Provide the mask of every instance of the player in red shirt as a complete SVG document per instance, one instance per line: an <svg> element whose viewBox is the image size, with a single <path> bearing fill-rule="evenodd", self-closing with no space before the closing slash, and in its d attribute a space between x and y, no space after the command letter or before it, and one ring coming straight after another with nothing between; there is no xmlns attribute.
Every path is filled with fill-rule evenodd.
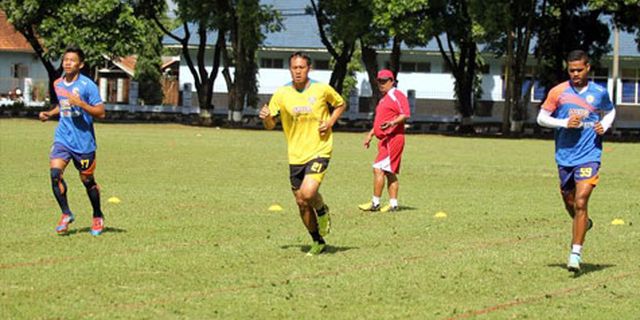
<svg viewBox="0 0 640 320"><path fill-rule="evenodd" d="M404 124L406 119L410 117L410 112L408 100L405 94L395 88L396 81L393 74L390 70L385 69L378 71L377 78L378 87L383 96L377 104L373 127L367 135L364 142L365 149L369 147L374 134L378 140L378 154L373 165L374 180L372 201L358 206L362 211L395 211L399 209L397 197L399 186L397 175L400 169L401 157L405 142L404 133ZM383 207L379 204L386 176L389 199L389 204Z"/></svg>

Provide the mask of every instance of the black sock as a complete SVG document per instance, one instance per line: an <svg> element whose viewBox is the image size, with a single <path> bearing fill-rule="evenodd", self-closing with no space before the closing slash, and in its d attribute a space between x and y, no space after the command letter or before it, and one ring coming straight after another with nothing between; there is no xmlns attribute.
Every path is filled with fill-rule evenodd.
<svg viewBox="0 0 640 320"><path fill-rule="evenodd" d="M325 244L325 240L323 238L319 233L320 232L317 231L313 232L309 232L314 242L317 242L321 244Z"/></svg>
<svg viewBox="0 0 640 320"><path fill-rule="evenodd" d="M67 214L72 214L69 208L67 199L66 194L67 190L67 186L65 182L62 177L62 169L52 168L50 170L52 187L53 193L61 209L62 213Z"/></svg>
<svg viewBox="0 0 640 320"><path fill-rule="evenodd" d="M94 179L92 175L85 181L83 181L83 185L84 184L93 209L93 218L103 217L103 214L100 208L100 194L98 186Z"/></svg>
<svg viewBox="0 0 640 320"><path fill-rule="evenodd" d="M325 215L326 213L326 205L323 205L321 208L317 209L315 209L316 213L317 216L320 217Z"/></svg>

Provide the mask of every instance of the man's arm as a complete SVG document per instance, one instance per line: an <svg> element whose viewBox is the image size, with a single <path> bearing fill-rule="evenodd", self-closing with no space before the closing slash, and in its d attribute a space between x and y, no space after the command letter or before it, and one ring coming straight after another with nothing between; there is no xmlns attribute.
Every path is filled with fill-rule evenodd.
<svg viewBox="0 0 640 320"><path fill-rule="evenodd" d="M330 118L325 122L326 121L321 121L319 127L319 131L321 135L332 128L343 113L344 113L346 104L344 102L343 104L336 106L333 111Z"/></svg>
<svg viewBox="0 0 640 320"><path fill-rule="evenodd" d="M78 96L72 94L68 96L68 101L70 105L78 106L84 110L92 116L92 117L100 119L104 119L106 115L105 108L103 103L96 104L95 106L91 106L91 105L81 100Z"/></svg>
<svg viewBox="0 0 640 320"><path fill-rule="evenodd" d="M273 129L276 125L276 121L272 115L271 117L271 113L269 109L268 105L265 104L261 109L259 114L259 118L262 119L264 127L269 130Z"/></svg>
<svg viewBox="0 0 640 320"><path fill-rule="evenodd" d="M537 123L541 126L549 128L579 128L581 125L581 119L578 115L573 115L568 118L564 119L558 119L551 116L552 113L549 111L541 108L537 118Z"/></svg>
<svg viewBox="0 0 640 320"><path fill-rule="evenodd" d="M364 145L366 149L367 147L367 150L370 146L370 143L374 135L374 129L372 128L367 134L366 138L365 136Z"/></svg>
<svg viewBox="0 0 640 320"><path fill-rule="evenodd" d="M60 113L58 104L54 108L48 111L43 111L39 113L39 119L44 122L45 121L49 120L50 118L59 114Z"/></svg>
<svg viewBox="0 0 640 320"><path fill-rule="evenodd" d="M600 122L596 122L595 127L594 125L595 130L598 135L603 135L612 125L616 114L615 109L611 109L608 113L607 112Z"/></svg>
<svg viewBox="0 0 640 320"><path fill-rule="evenodd" d="M401 124L403 125L405 121L408 117L406 115L402 114L399 114L394 120L385 122L381 125L381 129L385 129Z"/></svg>

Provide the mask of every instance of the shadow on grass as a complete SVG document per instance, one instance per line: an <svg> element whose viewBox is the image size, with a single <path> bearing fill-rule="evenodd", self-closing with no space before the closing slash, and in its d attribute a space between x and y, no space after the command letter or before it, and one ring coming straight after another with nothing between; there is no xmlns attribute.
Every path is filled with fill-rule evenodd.
<svg viewBox="0 0 640 320"><path fill-rule="evenodd" d="M354 249L359 249L359 247L344 247L338 246L326 245L325 249L323 253L324 254L333 254ZM299 248L300 251L305 253L309 251L311 247L310 245L283 245L285 246L281 246L281 249Z"/></svg>
<svg viewBox="0 0 640 320"><path fill-rule="evenodd" d="M576 278L586 274L603 270L611 267L615 267L617 265L611 264L599 264L581 263L580 266L581 271L574 273L574 278ZM554 264L549 264L546 266L550 267L554 267L563 269L567 270L567 264L556 263Z"/></svg>
<svg viewBox="0 0 640 320"><path fill-rule="evenodd" d="M90 227L85 227L83 228L70 230L66 235L68 236L73 235L79 233L88 233L92 230L91 229ZM126 233L127 231L128 230L114 227L106 227L103 231L103 233Z"/></svg>

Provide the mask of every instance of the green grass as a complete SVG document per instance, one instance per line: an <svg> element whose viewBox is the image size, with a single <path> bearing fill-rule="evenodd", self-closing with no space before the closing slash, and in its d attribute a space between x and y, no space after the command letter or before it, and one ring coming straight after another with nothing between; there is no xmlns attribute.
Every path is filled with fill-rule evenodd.
<svg viewBox="0 0 640 320"><path fill-rule="evenodd" d="M400 180L400 204L408 208L397 214L363 214L356 207L370 198L372 176L370 166L376 151L362 148L363 133L336 133L333 158L321 190L332 211L333 227L328 253L314 258L303 255L311 241L299 219L289 185L285 141L281 132L231 130L164 124L96 124L99 145L96 178L100 185L108 229L101 237L90 236L90 204L73 166L66 171L70 205L77 217L70 236L58 237L53 230L59 214L49 183L48 154L56 123L1 119L0 133L0 319L77 318L181 318L408 319L514 319L629 319L637 317L640 281L640 195L640 145L605 142L601 180L590 201L590 211L596 227L588 234L584 255L585 273L575 278L564 269L569 248L571 225L558 193L552 141L466 138L425 135L408 135ZM284 212L268 212L268 206L282 204ZM626 226L610 225L613 218L625 219ZM448 213L446 220L432 217L439 210ZM106 202L112 195L123 200L119 205Z"/></svg>

